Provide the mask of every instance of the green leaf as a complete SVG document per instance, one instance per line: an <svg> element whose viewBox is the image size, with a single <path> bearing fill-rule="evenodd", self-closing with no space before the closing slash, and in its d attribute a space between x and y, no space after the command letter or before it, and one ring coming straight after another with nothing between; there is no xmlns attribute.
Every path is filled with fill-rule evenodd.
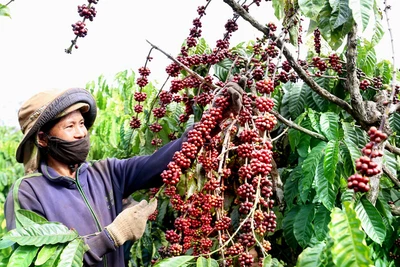
<svg viewBox="0 0 400 267"><path fill-rule="evenodd" d="M8 6L0 4L0 16L4 16L11 17L10 15L10 11L8 7Z"/></svg>
<svg viewBox="0 0 400 267"><path fill-rule="evenodd" d="M391 113L389 117L389 124L391 128L396 134L400 134L400 113L394 112L395 113Z"/></svg>
<svg viewBox="0 0 400 267"><path fill-rule="evenodd" d="M324 142L320 142L319 144L312 149L308 156L304 161L302 165L302 169L303 171L304 177L300 180L299 185L300 196L303 202L305 203L308 197L309 192L311 188L311 186L315 176L316 169L320 160L323 155L323 150L325 149L326 143Z"/></svg>
<svg viewBox="0 0 400 267"><path fill-rule="evenodd" d="M23 209L19 209L16 214L17 219L18 219L23 227L27 227L35 223L39 223L40 224L48 222L48 220L40 215L32 211Z"/></svg>
<svg viewBox="0 0 400 267"><path fill-rule="evenodd" d="M76 231L70 230L65 226L61 224L57 223L48 223L40 225L36 224L29 227L24 228L14 229L5 234L3 238L14 241L20 245L30 245L41 246L45 244L51 244L62 243L70 241L79 236Z"/></svg>
<svg viewBox="0 0 400 267"><path fill-rule="evenodd" d="M15 244L15 242L7 239L1 239L0 242L0 250L3 249L7 248Z"/></svg>
<svg viewBox="0 0 400 267"><path fill-rule="evenodd" d="M313 109L309 108L308 107L307 114L309 118L311 123L312 129L318 133L321 133L320 124L320 120L319 116Z"/></svg>
<svg viewBox="0 0 400 267"><path fill-rule="evenodd" d="M325 243L319 243L313 247L309 247L302 251L298 258L296 266L299 267L321 267L326 266L323 261L324 251L326 246Z"/></svg>
<svg viewBox="0 0 400 267"><path fill-rule="evenodd" d="M41 265L47 262L51 257L57 250L59 246L59 244L55 244L53 245L44 245L40 250L35 261L35 265Z"/></svg>
<svg viewBox="0 0 400 267"><path fill-rule="evenodd" d="M305 16L312 19L316 19L319 13L323 7L324 5L324 1L318 0L298 0L298 4L301 11Z"/></svg>
<svg viewBox="0 0 400 267"><path fill-rule="evenodd" d="M357 24L362 26L362 31L365 31L369 22L370 18L372 14L374 0L349 0L349 6L352 11L352 14L354 19Z"/></svg>
<svg viewBox="0 0 400 267"><path fill-rule="evenodd" d="M365 239L365 235L361 228L361 223L357 217L353 208L351 202L343 202L344 211L338 208L334 208L331 214L331 221L329 225L330 233L331 238L335 241L332 247L332 254L333 260L336 266L345 267L366 267L372 265L373 263L370 258L370 250L366 244Z"/></svg>
<svg viewBox="0 0 400 267"><path fill-rule="evenodd" d="M293 229L296 218L297 215L300 210L300 206L294 206L291 210L284 215L283 222L282 221L283 227L283 234L286 242L290 247L294 249L296 248L298 244L296 238L294 234L294 229Z"/></svg>
<svg viewBox="0 0 400 267"><path fill-rule="evenodd" d="M376 52L372 45L367 42L369 41L365 40L363 41L365 42L359 42L357 48L358 52L357 57L357 64L360 69L367 75L374 75L376 68L377 61Z"/></svg>
<svg viewBox="0 0 400 267"><path fill-rule="evenodd" d="M333 0L335 1L330 0L332 9L332 13L330 19L330 23L333 31L334 30L338 28L347 22L347 21L352 19L351 8L350 10L348 0Z"/></svg>
<svg viewBox="0 0 400 267"><path fill-rule="evenodd" d="M274 10L274 14L275 16L278 20L282 19L284 15L284 11L283 4L281 0L272 0L272 5Z"/></svg>
<svg viewBox="0 0 400 267"><path fill-rule="evenodd" d="M382 160L382 165L383 163L396 178L397 176L397 171L399 167L396 157L393 153L386 150L385 149Z"/></svg>
<svg viewBox="0 0 400 267"><path fill-rule="evenodd" d="M321 114L320 120L321 126L321 130L326 137L330 140L335 140L339 138L339 117L336 113L330 112L326 112Z"/></svg>
<svg viewBox="0 0 400 267"><path fill-rule="evenodd" d="M329 223L331 219L330 216L330 212L324 205L320 205L317 210L315 214L314 223L314 230L316 237L319 241L323 241L326 237L329 231L328 226Z"/></svg>
<svg viewBox="0 0 400 267"><path fill-rule="evenodd" d="M297 215L294 222L293 227L293 229L294 235L300 246L304 248L304 247L308 246L313 233L313 226L312 222L314 218L314 204L307 204L302 206L301 206L300 210Z"/></svg>
<svg viewBox="0 0 400 267"><path fill-rule="evenodd" d="M329 210L330 210L335 206L335 202L338 191L339 183L339 179L334 179L333 183L329 182L324 175L324 166L323 168L324 163L322 157L318 165L315 176L315 186L314 186L316 193L318 197L321 201L324 206ZM335 176L336 178L336 173Z"/></svg>
<svg viewBox="0 0 400 267"><path fill-rule="evenodd" d="M301 114L304 112L305 102L305 98L306 94L304 92L304 85L301 83L288 83L286 84L290 84L290 88L288 88L289 96L289 104L288 102L289 107L289 111L292 119L296 119ZM287 95L286 93L285 96Z"/></svg>
<svg viewBox="0 0 400 267"><path fill-rule="evenodd" d="M61 253L66 245L64 244L59 244L56 250L44 264L40 265L40 267L54 267L59 258Z"/></svg>
<svg viewBox="0 0 400 267"><path fill-rule="evenodd" d="M83 256L85 251L84 247L84 243L82 239L78 238L76 238L67 244L60 254L60 259L58 264L57 267L78 267L83 265Z"/></svg>
<svg viewBox="0 0 400 267"><path fill-rule="evenodd" d="M385 239L386 233L386 228L379 212L364 195L356 205L355 210L363 228L366 233L372 240L381 245Z"/></svg>
<svg viewBox="0 0 400 267"><path fill-rule="evenodd" d="M340 157L343 164L343 168L344 176L347 177L348 177L355 173L355 161L357 158L358 157L353 158L348 147L347 148L347 144L343 142L341 142L339 147L340 151ZM357 150L360 152L360 150L356 149Z"/></svg>
<svg viewBox="0 0 400 267"><path fill-rule="evenodd" d="M374 3L374 12L375 20L372 21L375 23L373 29L373 35L371 39L371 44L373 47L377 45L382 39L384 35L385 34L384 29L380 21L382 18L381 12L378 7L376 1Z"/></svg>
<svg viewBox="0 0 400 267"><path fill-rule="evenodd" d="M339 161L339 142L334 140L330 140L332 141L329 141L325 149L325 154L323 164L324 173L325 177L329 182L329 183L334 184L335 179L336 175L336 171L337 165Z"/></svg>
<svg viewBox="0 0 400 267"><path fill-rule="evenodd" d="M174 266L179 267L183 266L187 263L191 261L196 258L193 256L178 256L176 257L164 259L152 266L155 267L170 267Z"/></svg>
<svg viewBox="0 0 400 267"><path fill-rule="evenodd" d="M290 174L288 178L286 180L284 186L284 197L288 206L289 210L291 208L294 203L295 198L297 197L299 193L298 188L298 181L302 178L303 174L301 167L302 166L297 166Z"/></svg>
<svg viewBox="0 0 400 267"><path fill-rule="evenodd" d="M29 267L31 264L37 253L39 249L39 247L31 246L19 246L12 254L9 260L7 267L14 267L16 266L21 267Z"/></svg>
<svg viewBox="0 0 400 267"><path fill-rule="evenodd" d="M219 265L217 261L211 258L205 258L200 256L197 260L196 265L196 267L218 267Z"/></svg>

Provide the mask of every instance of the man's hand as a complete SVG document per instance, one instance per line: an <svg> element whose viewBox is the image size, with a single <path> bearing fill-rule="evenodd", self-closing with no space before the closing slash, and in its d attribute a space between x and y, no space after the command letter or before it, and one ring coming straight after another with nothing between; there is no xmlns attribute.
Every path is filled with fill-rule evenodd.
<svg viewBox="0 0 400 267"><path fill-rule="evenodd" d="M228 82L219 92L216 96L216 97L220 97L223 93L225 87L226 88L230 96L231 104L228 108L227 110L228 115L231 112L237 115L240 111L242 107L242 95L243 95L245 91L244 90L238 83L234 82Z"/></svg>
<svg viewBox="0 0 400 267"><path fill-rule="evenodd" d="M157 206L157 199L152 199L149 204L146 200L143 200L138 204L128 208L122 211L115 219L111 224L105 227L111 236L116 246L122 246L126 241L131 240L135 241L140 238L143 234L145 230L147 220L150 215L153 214Z"/></svg>

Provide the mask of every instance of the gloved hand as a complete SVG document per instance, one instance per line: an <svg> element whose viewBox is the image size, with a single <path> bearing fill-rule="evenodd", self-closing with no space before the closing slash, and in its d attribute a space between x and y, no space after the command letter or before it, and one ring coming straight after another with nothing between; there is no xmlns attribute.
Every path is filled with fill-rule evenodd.
<svg viewBox="0 0 400 267"><path fill-rule="evenodd" d="M157 206L157 199L153 198L149 203L145 200L143 200L138 204L128 208L122 211L114 220L111 224L105 227L111 236L116 246L122 246L126 241L131 240L135 241L140 238L143 234L145 230L146 224L148 218L155 210Z"/></svg>
<svg viewBox="0 0 400 267"><path fill-rule="evenodd" d="M245 91L243 89L238 83L234 82L228 82L225 86L225 87L230 95L231 99L231 104L228 108L227 113L233 112L236 116L238 114L242 107L242 95L243 95ZM216 97L220 97L222 95L223 89L223 87L216 96Z"/></svg>

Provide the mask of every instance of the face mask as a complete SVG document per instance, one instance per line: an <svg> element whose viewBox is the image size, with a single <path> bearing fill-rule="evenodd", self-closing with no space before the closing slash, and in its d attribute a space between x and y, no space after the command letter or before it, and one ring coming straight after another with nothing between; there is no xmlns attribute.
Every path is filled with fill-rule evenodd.
<svg viewBox="0 0 400 267"><path fill-rule="evenodd" d="M90 146L89 135L86 135L86 137L75 141L66 141L62 139L52 136L48 136L48 140L47 153L55 159L60 162L64 163L68 165L73 165L83 163L86 159L89 152Z"/></svg>

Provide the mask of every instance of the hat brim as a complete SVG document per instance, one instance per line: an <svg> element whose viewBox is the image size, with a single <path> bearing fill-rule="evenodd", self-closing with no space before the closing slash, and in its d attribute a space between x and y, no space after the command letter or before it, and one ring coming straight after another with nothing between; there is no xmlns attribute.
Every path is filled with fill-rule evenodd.
<svg viewBox="0 0 400 267"><path fill-rule="evenodd" d="M81 108L87 112L81 112L85 120L85 125L88 130L93 124L95 120L97 113L97 108L95 100L91 94L87 90L80 88L74 88L65 91L52 101L47 106L38 118L34 125L25 134L17 149L16 154L16 158L18 162L23 163L24 161L24 146L27 141L33 136L48 122L55 118L62 113L67 114L66 111L70 110L68 113Z"/></svg>

